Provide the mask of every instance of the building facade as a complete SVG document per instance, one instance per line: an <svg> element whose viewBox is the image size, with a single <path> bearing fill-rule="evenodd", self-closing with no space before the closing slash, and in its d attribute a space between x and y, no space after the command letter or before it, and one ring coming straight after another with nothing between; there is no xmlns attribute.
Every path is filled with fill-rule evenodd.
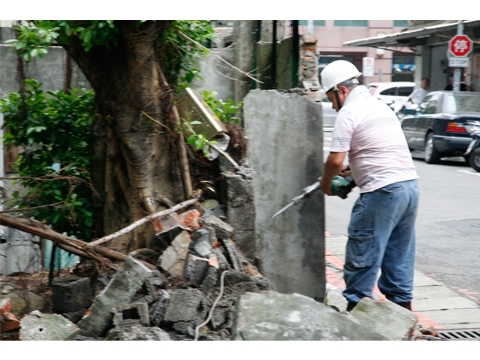
<svg viewBox="0 0 480 360"><path fill-rule="evenodd" d="M394 51L362 47L349 47L343 46L344 42L361 38L380 37L390 34L399 32L408 27L407 20L313 20L313 34L317 35L317 52L319 59L319 72L332 61L343 59L352 62L362 72L364 56L374 58L374 75L367 78L361 77L360 80L364 83L398 81L414 81L415 59L413 52L407 47L401 48ZM310 34L308 20L299 20L299 34Z"/></svg>
<svg viewBox="0 0 480 360"><path fill-rule="evenodd" d="M386 48L393 51L407 47L407 46L415 51L415 62L416 70L414 80L418 88L423 77L430 78L430 90L444 90L451 82L455 68L449 66L448 43L455 35L460 33L469 36L473 43L473 49L469 56L469 66L461 69L460 81L475 91L480 91L480 20L409 20L407 29L393 33L381 38L359 36L352 40L346 41L343 45L353 48L362 47L371 51Z"/></svg>

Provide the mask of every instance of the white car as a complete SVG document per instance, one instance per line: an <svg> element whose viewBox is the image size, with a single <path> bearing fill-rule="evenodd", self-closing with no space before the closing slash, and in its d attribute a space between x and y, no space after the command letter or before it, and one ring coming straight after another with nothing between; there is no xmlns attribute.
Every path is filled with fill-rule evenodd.
<svg viewBox="0 0 480 360"><path fill-rule="evenodd" d="M413 91L415 87L415 82L376 82L368 84L368 89L371 95L378 98L384 102L391 107L394 112L397 113L407 101L409 96Z"/></svg>
<svg viewBox="0 0 480 360"><path fill-rule="evenodd" d="M323 98L321 102L323 113L323 126L328 128L329 127L333 127L335 123L335 119L337 115L337 111L332 108L332 104L328 99L326 96L325 98Z"/></svg>

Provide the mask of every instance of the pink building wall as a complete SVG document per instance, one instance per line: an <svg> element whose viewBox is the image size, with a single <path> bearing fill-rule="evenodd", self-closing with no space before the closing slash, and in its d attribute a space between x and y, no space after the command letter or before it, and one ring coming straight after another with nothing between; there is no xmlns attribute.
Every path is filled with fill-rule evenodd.
<svg viewBox="0 0 480 360"><path fill-rule="evenodd" d="M368 79L369 83L379 81L379 70L381 69L383 82L387 82L392 81L392 63L393 51L384 50L382 55L376 48L362 47L349 47L341 45L346 41L377 36L379 33L388 34L400 32L403 27L394 27L394 20L368 20L368 27L346 27L334 26L334 20L324 20L325 26L315 26L314 30L317 37L317 53L319 56L326 55L350 55L354 56L354 63L361 72L362 70L362 57L372 57L375 59L374 72L374 76ZM299 26L299 34L308 34L308 26ZM400 51L411 53L410 49L406 48ZM365 83L363 76L359 80Z"/></svg>

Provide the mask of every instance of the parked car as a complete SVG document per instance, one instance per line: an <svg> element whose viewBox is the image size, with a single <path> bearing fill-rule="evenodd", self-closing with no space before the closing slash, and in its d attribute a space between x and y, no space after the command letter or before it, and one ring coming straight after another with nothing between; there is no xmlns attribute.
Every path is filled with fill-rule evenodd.
<svg viewBox="0 0 480 360"><path fill-rule="evenodd" d="M371 95L378 98L384 102L391 107L394 112L397 113L407 101L409 96L413 91L415 86L415 82L375 82L368 85L368 88Z"/></svg>
<svg viewBox="0 0 480 360"><path fill-rule="evenodd" d="M323 98L321 102L323 113L323 126L326 127L333 127L335 123L335 119L337 115L337 111L332 108L332 104L327 97Z"/></svg>
<svg viewBox="0 0 480 360"><path fill-rule="evenodd" d="M441 157L456 156L462 156L465 152L471 140L471 136L466 130L464 125L467 120L480 120L480 92L467 92L435 91L428 94L419 105L417 110L406 110L407 115L401 120L401 126L406 138L408 145L411 150L420 150L425 152L425 160L428 164L438 163Z"/></svg>

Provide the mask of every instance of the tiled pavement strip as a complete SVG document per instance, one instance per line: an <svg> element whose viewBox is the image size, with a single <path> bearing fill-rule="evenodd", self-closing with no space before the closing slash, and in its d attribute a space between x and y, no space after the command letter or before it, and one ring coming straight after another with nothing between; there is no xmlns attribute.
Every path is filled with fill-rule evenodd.
<svg viewBox="0 0 480 360"><path fill-rule="evenodd" d="M467 298L443 284L425 275L419 271L415 270L414 281L414 287L412 305L413 311L418 315L418 323L426 327L432 326L437 330L474 329L480 329L480 305L476 302ZM326 244L326 250L325 257L326 261L327 295L326 297L329 305L333 305L337 307L342 311L346 309L347 302L341 293L345 287L342 270L343 268L345 252L345 247L347 240L347 236L325 236ZM374 296L376 300L384 298L376 286L374 290Z"/></svg>

